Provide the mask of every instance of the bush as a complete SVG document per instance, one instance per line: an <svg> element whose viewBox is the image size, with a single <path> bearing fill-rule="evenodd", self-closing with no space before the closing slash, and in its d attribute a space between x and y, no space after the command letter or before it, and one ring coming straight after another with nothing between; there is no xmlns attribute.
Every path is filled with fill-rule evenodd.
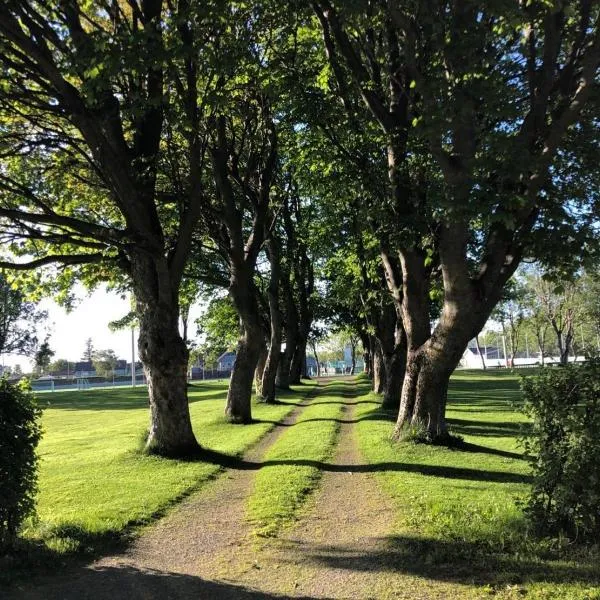
<svg viewBox="0 0 600 600"><path fill-rule="evenodd" d="M524 411L532 420L531 428L523 441L533 469L533 485L525 510L539 533L553 535L559 534L582 540L597 539L600 534L600 388L600 361L592 360L585 365L573 365L547 370L535 377L523 379Z"/></svg>
<svg viewBox="0 0 600 600"><path fill-rule="evenodd" d="M19 527L25 518L33 511L35 495L37 488L37 468L38 462L35 450L41 435L41 431L38 421L40 410L36 405L28 383L24 382L12 386L4 377L0 382L0 552L8 549L13 543Z"/></svg>

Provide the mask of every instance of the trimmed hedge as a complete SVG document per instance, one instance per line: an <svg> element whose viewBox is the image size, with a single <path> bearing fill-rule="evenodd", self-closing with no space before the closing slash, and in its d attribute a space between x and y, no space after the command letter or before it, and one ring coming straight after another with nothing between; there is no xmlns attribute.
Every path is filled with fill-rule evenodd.
<svg viewBox="0 0 600 600"><path fill-rule="evenodd" d="M533 468L533 485L525 510L539 533L546 535L566 535L572 539L587 540L597 540L600 535L600 362L596 358L583 365L570 365L560 368L544 370L539 376L523 379L524 411L532 420L531 429L524 439L525 448Z"/></svg>
<svg viewBox="0 0 600 600"><path fill-rule="evenodd" d="M0 380L0 551L5 551L13 545L18 530L24 519L33 512L37 487L37 474L38 460L35 450L41 436L39 421L40 410L37 406L29 385L26 381L13 385L4 378Z"/></svg>

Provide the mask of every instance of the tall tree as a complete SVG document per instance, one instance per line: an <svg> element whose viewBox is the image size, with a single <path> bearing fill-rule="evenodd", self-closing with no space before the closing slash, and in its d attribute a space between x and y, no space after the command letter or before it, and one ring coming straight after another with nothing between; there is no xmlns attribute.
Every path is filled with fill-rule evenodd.
<svg viewBox="0 0 600 600"><path fill-rule="evenodd" d="M91 285L106 279L118 280L134 292L140 330L138 351L148 377L151 415L147 449L165 455L190 454L199 449L189 419L186 379L188 349L178 330L182 279L201 223L220 241L226 236L232 294L244 308L245 284L252 285L253 258L260 249L263 225L255 223L256 236L247 237L247 213L240 214L238 200L262 203L254 216L263 214L271 169L257 169L254 159L272 163L274 147L268 98L262 93L258 73L261 45L252 34L262 21L245 3L137 2L116 2L103 6L77 0L57 3L11 1L0 6L0 63L5 83L0 90L1 148L0 225L14 255L27 256L26 262L5 261L6 266L21 270L45 267L47 285L70 285L76 277ZM233 420L248 420L245 407Z"/></svg>
<svg viewBox="0 0 600 600"><path fill-rule="evenodd" d="M312 3L321 25L325 47L337 84L336 93L352 105L359 96L383 135L382 154L387 160L389 179L387 207L396 215L390 237L383 237L382 254L391 289L403 319L408 341L408 361L396 431L399 436L406 423L422 423L431 439L446 436L445 410L448 380L470 340L481 330L508 281L524 256L538 255L551 261L567 253L564 234L568 230L584 252L592 216L586 194L569 185L586 160L582 147L597 136L592 90L597 82L600 55L599 6L592 2L549 4L543 1L517 4L463 2L411 3L360 2L344 5L323 0ZM431 276L440 272L444 301L435 328L430 318ZM402 270L398 278L391 267L390 257L397 258Z"/></svg>

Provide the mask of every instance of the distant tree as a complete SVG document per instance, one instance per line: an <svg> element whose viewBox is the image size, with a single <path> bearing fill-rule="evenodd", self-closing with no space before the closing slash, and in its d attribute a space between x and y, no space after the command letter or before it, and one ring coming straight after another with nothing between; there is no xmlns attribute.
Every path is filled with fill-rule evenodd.
<svg viewBox="0 0 600 600"><path fill-rule="evenodd" d="M27 356L32 356L35 352L38 342L36 331L37 326L47 317L47 313L38 309L35 303L26 301L21 293L13 288L3 275L0 275L0 354L15 354Z"/></svg>
<svg viewBox="0 0 600 600"><path fill-rule="evenodd" d="M85 348L82 356L82 360L85 361L90 362L93 360L94 350L92 339L93 338L87 338L86 342L85 343Z"/></svg>
<svg viewBox="0 0 600 600"><path fill-rule="evenodd" d="M12 371L13 376L17 377L21 377L23 374L21 365L17 363L14 367Z"/></svg>
<svg viewBox="0 0 600 600"><path fill-rule="evenodd" d="M196 321L199 335L204 337L204 343L199 347L205 359L205 365L211 365L216 364L218 358L223 352L235 349L239 336L239 316L229 296L218 298L212 298L206 310Z"/></svg>
<svg viewBox="0 0 600 600"><path fill-rule="evenodd" d="M92 358L92 363L97 375L103 377L109 377L113 375L117 364L118 359L116 353L110 349L105 350L94 351Z"/></svg>
<svg viewBox="0 0 600 600"><path fill-rule="evenodd" d="M524 330L527 299L529 295L527 287L520 280L512 280L507 287L505 292L505 296L496 307L492 313L491 317L500 322L502 328L502 332L508 344L508 351L510 354L507 364L512 366L517 352L519 348L519 344Z"/></svg>
<svg viewBox="0 0 600 600"><path fill-rule="evenodd" d="M51 360L55 353L51 348L49 342L49 336L47 336L39 347L35 354L34 360L35 366L36 371L40 374L44 374L48 369Z"/></svg>
<svg viewBox="0 0 600 600"><path fill-rule="evenodd" d="M62 359L57 359L51 362L48 367L49 372L53 373L65 371L68 369L68 360L60 358Z"/></svg>

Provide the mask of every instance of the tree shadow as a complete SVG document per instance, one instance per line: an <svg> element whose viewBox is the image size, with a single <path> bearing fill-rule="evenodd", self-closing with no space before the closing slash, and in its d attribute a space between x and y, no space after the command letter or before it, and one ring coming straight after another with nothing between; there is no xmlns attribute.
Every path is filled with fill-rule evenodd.
<svg viewBox="0 0 600 600"><path fill-rule="evenodd" d="M462 435L474 435L482 437L519 437L523 432L525 424L513 422L501 422L495 421L491 422L483 421L454 418L448 418L447 422L452 428L452 432Z"/></svg>
<svg viewBox="0 0 600 600"><path fill-rule="evenodd" d="M129 390L125 393L121 390L103 390L84 390L75 398L61 398L62 394L50 397L46 396L37 398L38 404L42 409L48 408L71 411L80 410L137 410L148 407L148 395L146 390ZM221 400L225 401L227 392L223 390L204 394L198 387L194 387L194 393L189 395L189 404L194 404L198 402L214 400Z"/></svg>
<svg viewBox="0 0 600 600"><path fill-rule="evenodd" d="M504 551L491 543L397 535L381 539L384 550L366 555L359 546L304 546L296 549L309 560L322 564L329 568L351 571L364 571L399 572L441 581L466 584L497 585L517 584L526 582L577 583L596 585L600 582L600 570L592 558L583 563L568 563L525 552Z"/></svg>
<svg viewBox="0 0 600 600"><path fill-rule="evenodd" d="M465 442L460 446L460 450L468 452L479 453L483 453L510 459L528 461L528 456L522 453L506 451L476 444Z"/></svg>
<svg viewBox="0 0 600 600"><path fill-rule="evenodd" d="M283 599L289 597L264 592L225 582L208 580L195 576L151 569L141 569L126 565L81 568L49 581L35 582L35 588L31 584L9 587L2 591L2 600L15 600L25 597L31 600L109 600L130 599L161 600L171 598L185 599L190 598L217 600L248 600ZM317 600L313 597L297 595L293 597L305 600Z"/></svg>
<svg viewBox="0 0 600 600"><path fill-rule="evenodd" d="M207 449L203 449L196 460L207 462L226 468L237 470L254 470L274 466L307 466L326 472L365 473L392 472L413 473L440 478L507 483L531 483L531 475L509 472L472 469L473 468L394 462L385 462L366 464L334 464L326 462L307 459L289 459L258 461L253 461Z"/></svg>

